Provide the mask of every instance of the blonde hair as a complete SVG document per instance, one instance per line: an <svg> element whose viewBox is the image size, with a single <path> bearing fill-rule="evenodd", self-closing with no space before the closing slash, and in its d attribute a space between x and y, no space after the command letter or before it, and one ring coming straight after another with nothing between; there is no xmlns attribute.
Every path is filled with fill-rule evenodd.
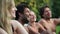
<svg viewBox="0 0 60 34"><path fill-rule="evenodd" d="M13 34L12 31L11 23L9 23L11 19L12 18L10 13L12 12L10 10L13 4L14 0L0 0L0 27L4 29L8 34Z"/></svg>

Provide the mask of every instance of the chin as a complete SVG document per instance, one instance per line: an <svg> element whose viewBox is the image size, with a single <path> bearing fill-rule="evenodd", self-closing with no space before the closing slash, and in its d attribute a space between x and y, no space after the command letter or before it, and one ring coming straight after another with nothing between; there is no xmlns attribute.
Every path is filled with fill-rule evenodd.
<svg viewBox="0 0 60 34"><path fill-rule="evenodd" d="M35 22L35 20L32 20L32 22Z"/></svg>
<svg viewBox="0 0 60 34"><path fill-rule="evenodd" d="M47 19L50 19L50 17L47 17Z"/></svg>
<svg viewBox="0 0 60 34"><path fill-rule="evenodd" d="M13 15L11 16L14 18L17 16Z"/></svg>

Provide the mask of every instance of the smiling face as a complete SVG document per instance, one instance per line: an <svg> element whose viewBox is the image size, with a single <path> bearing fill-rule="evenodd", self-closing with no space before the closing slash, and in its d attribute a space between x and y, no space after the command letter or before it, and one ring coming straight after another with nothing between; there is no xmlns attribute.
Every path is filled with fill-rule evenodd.
<svg viewBox="0 0 60 34"><path fill-rule="evenodd" d="M10 9L11 17L16 17L15 14L16 10L17 10L15 6L15 3L13 1Z"/></svg>
<svg viewBox="0 0 60 34"><path fill-rule="evenodd" d="M27 16L29 16L30 10L29 8L25 8L24 10L24 14Z"/></svg>
<svg viewBox="0 0 60 34"><path fill-rule="evenodd" d="M36 17L35 13L31 11L28 18L27 17L28 21L34 22L35 20L36 22Z"/></svg>
<svg viewBox="0 0 60 34"><path fill-rule="evenodd" d="M44 10L44 12L43 17L46 18L51 18L52 17L51 12L51 11L47 6Z"/></svg>
<svg viewBox="0 0 60 34"><path fill-rule="evenodd" d="M25 8L24 11L25 16L27 17L28 21L36 21L36 17L35 13L28 8Z"/></svg>

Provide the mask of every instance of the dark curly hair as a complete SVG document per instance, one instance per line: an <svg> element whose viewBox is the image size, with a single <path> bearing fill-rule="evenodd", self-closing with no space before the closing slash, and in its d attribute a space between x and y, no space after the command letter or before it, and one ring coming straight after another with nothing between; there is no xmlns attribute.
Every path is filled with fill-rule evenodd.
<svg viewBox="0 0 60 34"><path fill-rule="evenodd" d="M27 4L23 3L19 4L15 7L17 8L16 15L16 19L15 17L16 21L19 17L19 14L18 13L24 14L24 10L25 8L29 8Z"/></svg>
<svg viewBox="0 0 60 34"><path fill-rule="evenodd" d="M40 18L45 18L41 15L43 15L44 11L45 8L49 8L49 6L45 5L47 6L44 6L40 8L39 9L39 15L42 17Z"/></svg>

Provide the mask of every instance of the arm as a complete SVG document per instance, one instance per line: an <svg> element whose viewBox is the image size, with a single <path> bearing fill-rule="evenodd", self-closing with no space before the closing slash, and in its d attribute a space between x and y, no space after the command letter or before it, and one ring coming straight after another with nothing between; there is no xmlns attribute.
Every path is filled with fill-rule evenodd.
<svg viewBox="0 0 60 34"><path fill-rule="evenodd" d="M40 33L45 34L52 33L48 30L50 30L49 27L45 26L44 24L44 20L42 19L38 22L41 30L38 31L44 30ZM47 27L47 31L45 28L43 27Z"/></svg>
<svg viewBox="0 0 60 34"><path fill-rule="evenodd" d="M44 20L40 20L39 23L41 24L40 28L44 31L41 31L45 34L49 34L47 33L52 34L52 31L50 27L45 25L48 25L43 23L45 23L45 21Z"/></svg>
<svg viewBox="0 0 60 34"><path fill-rule="evenodd" d="M0 29L0 34L6 34L8 33L1 28Z"/></svg>
<svg viewBox="0 0 60 34"><path fill-rule="evenodd" d="M54 22L56 25L60 23L60 18L54 18L54 20L53 18Z"/></svg>
<svg viewBox="0 0 60 34"><path fill-rule="evenodd" d="M29 32L28 27L26 26L24 26L24 27L29 34Z"/></svg>
<svg viewBox="0 0 60 34"><path fill-rule="evenodd" d="M22 23L21 25L18 21L17 23L16 21L17 29L18 34L28 34L28 33L22 25Z"/></svg>
<svg viewBox="0 0 60 34"><path fill-rule="evenodd" d="M43 31L47 31L46 30L43 25L43 21L42 20L38 22L38 24L39 28L43 30Z"/></svg>
<svg viewBox="0 0 60 34"><path fill-rule="evenodd" d="M35 33L36 34L41 34L39 32L35 31L32 27L28 26L28 29Z"/></svg>

